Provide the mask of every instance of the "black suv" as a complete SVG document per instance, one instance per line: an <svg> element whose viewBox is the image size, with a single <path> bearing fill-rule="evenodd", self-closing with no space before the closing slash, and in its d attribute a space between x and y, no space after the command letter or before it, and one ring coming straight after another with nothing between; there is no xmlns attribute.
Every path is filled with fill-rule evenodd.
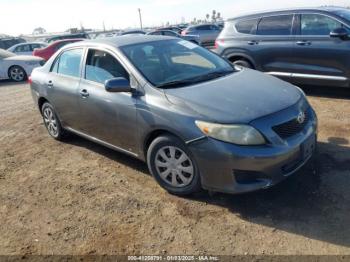
<svg viewBox="0 0 350 262"><path fill-rule="evenodd" d="M235 64L256 69L298 84L329 85L350 87L350 9L340 8L314 8L312 9L303 9L268 12L244 16L228 20L222 32L217 39L215 52L231 61Z"/></svg>

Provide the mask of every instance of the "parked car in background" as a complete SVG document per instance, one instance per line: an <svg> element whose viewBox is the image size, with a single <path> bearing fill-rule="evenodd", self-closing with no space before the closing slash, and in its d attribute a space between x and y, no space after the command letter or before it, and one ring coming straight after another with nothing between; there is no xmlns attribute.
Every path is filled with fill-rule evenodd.
<svg viewBox="0 0 350 262"><path fill-rule="evenodd" d="M46 39L46 42L51 43L59 40L72 39L90 39L89 35L86 33L77 33L73 34L65 34L57 36L54 36Z"/></svg>
<svg viewBox="0 0 350 262"><path fill-rule="evenodd" d="M23 39L18 37L13 37L5 35L0 35L0 49L5 49L5 50L16 44L21 43L27 42Z"/></svg>
<svg viewBox="0 0 350 262"><path fill-rule="evenodd" d="M157 35L170 36L184 39L185 40L192 42L196 44L201 45L200 37L195 35L184 35L184 36L179 34L174 31L168 30L157 30L155 31L149 32L148 35Z"/></svg>
<svg viewBox="0 0 350 262"><path fill-rule="evenodd" d="M36 56L43 58L46 61L58 50L62 47L68 44L80 41L82 41L85 39L64 39L66 40L62 40L56 41L45 47L40 49L36 49L33 51L33 55Z"/></svg>
<svg viewBox="0 0 350 262"><path fill-rule="evenodd" d="M181 39L148 35L118 37L77 43L64 47L41 68L34 70L31 79L32 96L41 113L48 132L54 139L61 140L68 131L147 162L150 171L158 183L169 192L180 195L190 194L201 189L230 193L242 193L270 187L292 175L312 157L316 144L317 118L305 95L299 88L278 79L250 69L239 69L207 49Z"/></svg>
<svg viewBox="0 0 350 262"><path fill-rule="evenodd" d="M220 34L221 30L217 25L213 24L200 24L202 25L198 25L190 26L183 30L181 34L184 36L189 35L198 35L200 39L201 44L204 46L210 46L208 47L214 46L216 38Z"/></svg>
<svg viewBox="0 0 350 262"><path fill-rule="evenodd" d="M325 7L323 8L314 8L290 10L285 10L255 14L231 19L226 22L224 29L217 39L215 52L231 61L232 63L246 67L253 68L298 84L305 84L350 87L350 9Z"/></svg>
<svg viewBox="0 0 350 262"><path fill-rule="evenodd" d="M130 35L137 34L135 35L140 34L138 35L142 34L142 35L146 34L146 32L142 30L126 30L128 31L124 31L119 34L122 35Z"/></svg>
<svg viewBox="0 0 350 262"><path fill-rule="evenodd" d="M48 45L47 43L37 42L25 42L27 43L23 43L17 44L7 49L9 51L18 55L33 55L33 51L36 49L47 47Z"/></svg>
<svg viewBox="0 0 350 262"><path fill-rule="evenodd" d="M180 28L175 26L170 26L168 27L164 27L156 29L156 31L161 31L168 30L173 31L179 34L181 34L181 33L183 29Z"/></svg>
<svg viewBox="0 0 350 262"><path fill-rule="evenodd" d="M0 48L0 79L10 79L17 82L21 81L26 80L31 73L34 68L42 66L44 63L43 59L36 57L31 56L17 55L6 50Z"/></svg>

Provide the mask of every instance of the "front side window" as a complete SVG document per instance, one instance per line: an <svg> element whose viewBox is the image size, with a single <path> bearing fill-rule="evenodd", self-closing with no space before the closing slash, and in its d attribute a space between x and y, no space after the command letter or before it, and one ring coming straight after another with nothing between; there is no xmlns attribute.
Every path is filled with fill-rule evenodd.
<svg viewBox="0 0 350 262"><path fill-rule="evenodd" d="M216 78L234 72L233 68L228 62L202 47L187 41L181 40L165 40L161 41L157 41L125 46L121 48L123 52L140 73L152 84L160 88L168 88L178 86L184 86Z"/></svg>
<svg viewBox="0 0 350 262"><path fill-rule="evenodd" d="M250 19L252 20L247 20L238 22L235 27L236 27L236 29L239 33L248 34L255 34L256 28L258 21L258 19Z"/></svg>
<svg viewBox="0 0 350 262"><path fill-rule="evenodd" d="M51 72L54 72L58 74L63 75L75 77L80 77L80 66L83 50L81 49L71 49L73 50L68 50L63 52L56 60L55 63L52 68Z"/></svg>
<svg viewBox="0 0 350 262"><path fill-rule="evenodd" d="M316 14L302 14L301 17L301 35L329 35L331 31L335 30L334 29L342 27L341 23L327 16Z"/></svg>
<svg viewBox="0 0 350 262"><path fill-rule="evenodd" d="M106 82L104 81L114 78L121 77L129 79L129 75L122 65L111 55L105 51L90 49L88 53L85 69L85 79L95 82L103 84Z"/></svg>
<svg viewBox="0 0 350 262"><path fill-rule="evenodd" d="M258 35L291 35L292 31L293 19L293 15L279 15L281 16L276 16L266 17L262 18L258 26L258 32L257 30Z"/></svg>

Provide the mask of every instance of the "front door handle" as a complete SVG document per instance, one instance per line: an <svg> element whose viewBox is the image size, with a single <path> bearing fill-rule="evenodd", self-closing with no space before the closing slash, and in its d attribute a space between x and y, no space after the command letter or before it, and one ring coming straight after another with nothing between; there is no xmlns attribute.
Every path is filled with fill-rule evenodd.
<svg viewBox="0 0 350 262"><path fill-rule="evenodd" d="M80 95L84 98L90 97L89 96L89 94L86 89L84 89L80 91Z"/></svg>
<svg viewBox="0 0 350 262"><path fill-rule="evenodd" d="M295 43L298 45L303 46L308 46L312 44L310 41L299 41Z"/></svg>
<svg viewBox="0 0 350 262"><path fill-rule="evenodd" d="M248 41L248 45L255 45L259 44L259 42L255 40L251 40L253 41Z"/></svg>

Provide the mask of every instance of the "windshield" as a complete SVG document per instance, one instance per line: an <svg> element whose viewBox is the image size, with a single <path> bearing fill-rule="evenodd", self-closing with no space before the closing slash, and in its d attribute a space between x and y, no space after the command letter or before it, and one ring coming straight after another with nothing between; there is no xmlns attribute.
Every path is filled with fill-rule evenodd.
<svg viewBox="0 0 350 262"><path fill-rule="evenodd" d="M350 23L350 10L338 10L334 11L335 14L349 21Z"/></svg>
<svg viewBox="0 0 350 262"><path fill-rule="evenodd" d="M197 45L187 41L181 40L164 40L160 41L149 42L121 47L123 52L133 64L148 81L155 86L161 88L180 87L219 77L234 72L233 68L228 62L209 51Z"/></svg>
<svg viewBox="0 0 350 262"><path fill-rule="evenodd" d="M0 49L0 59L2 59L10 57L15 56L15 54L6 50L2 49Z"/></svg>

